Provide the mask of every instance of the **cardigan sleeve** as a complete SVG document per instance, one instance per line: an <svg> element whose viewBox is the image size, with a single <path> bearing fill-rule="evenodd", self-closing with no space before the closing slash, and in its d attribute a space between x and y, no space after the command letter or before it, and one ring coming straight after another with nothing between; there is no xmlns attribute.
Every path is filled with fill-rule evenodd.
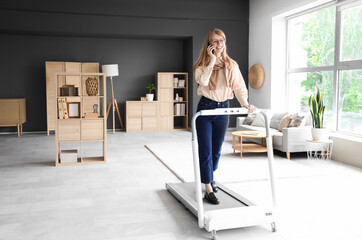
<svg viewBox="0 0 362 240"><path fill-rule="evenodd" d="M233 73L234 77L232 82L232 86L231 86L237 99L242 107L249 104L247 98L248 100L248 90L247 90L245 82L240 71L239 67L237 63L236 62L234 66Z"/></svg>
<svg viewBox="0 0 362 240"><path fill-rule="evenodd" d="M211 62L208 66L204 67L200 66L195 70L195 74L196 82L200 85L204 86L208 86L209 84L210 78L212 74L213 70L213 65L215 65Z"/></svg>

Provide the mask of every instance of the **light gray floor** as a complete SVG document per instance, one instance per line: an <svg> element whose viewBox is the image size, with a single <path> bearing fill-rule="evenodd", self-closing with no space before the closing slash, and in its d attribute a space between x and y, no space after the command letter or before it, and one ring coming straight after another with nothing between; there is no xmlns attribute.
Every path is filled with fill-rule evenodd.
<svg viewBox="0 0 362 240"><path fill-rule="evenodd" d="M196 218L169 194L165 189L165 182L179 182L177 178L143 146L149 142L160 142L190 136L190 132L127 133L117 131L115 135L108 133L108 164L64 167L54 167L54 135L48 136L44 134L24 134L20 139L13 135L0 135L0 239L98 239L123 239L130 240L149 239L153 240L210 239L210 234L202 229L198 229ZM316 161L305 160L304 155L292 156L292 161L308 165L321 171L321 176L293 178L277 180L279 218L277 222L277 233L271 233L269 225L258 226L217 232L219 239L284 240L314 239L323 240L362 240L361 218L362 214L362 170L334 162ZM261 204L268 202L265 190L266 182L260 181L235 184L228 184L231 188ZM231 138L229 132L227 139Z"/></svg>

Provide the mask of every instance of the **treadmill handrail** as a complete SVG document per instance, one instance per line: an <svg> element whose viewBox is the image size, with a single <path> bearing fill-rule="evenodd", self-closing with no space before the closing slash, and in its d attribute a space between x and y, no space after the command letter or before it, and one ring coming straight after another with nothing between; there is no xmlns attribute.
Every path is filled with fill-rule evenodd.
<svg viewBox="0 0 362 240"><path fill-rule="evenodd" d="M204 228L204 208L203 204L201 183L200 168L198 153L197 133L196 128L196 119L200 116L223 115L239 115L248 116L248 109L244 108L217 108L210 110L203 110L196 113L193 117L191 122L192 132L192 145L193 153L194 169L194 173L196 189L197 210L198 216L198 224L200 228ZM270 134L270 130L269 126L268 117L262 110L260 113L264 116L265 121L266 135L267 152L269 167L269 171L271 187L272 195L272 200L274 209L276 209L276 194L274 174L274 158L272 144L272 140ZM256 112L260 111L258 110Z"/></svg>

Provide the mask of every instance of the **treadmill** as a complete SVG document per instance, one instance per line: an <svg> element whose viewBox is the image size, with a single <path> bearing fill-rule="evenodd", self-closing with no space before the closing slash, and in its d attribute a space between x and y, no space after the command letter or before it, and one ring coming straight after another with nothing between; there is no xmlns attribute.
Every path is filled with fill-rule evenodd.
<svg viewBox="0 0 362 240"><path fill-rule="evenodd" d="M264 224L271 224L272 232L276 231L275 217L276 204L274 170L273 169L274 159L272 142L267 115L261 111L265 121L267 152L268 158L272 200L272 207L268 208L259 206L217 182L219 190L217 196L220 201L220 205L214 205L209 203L203 199L203 193L204 189L201 183L200 170L198 154L198 148L196 126L196 120L199 116L222 115L240 115L246 117L248 114L248 109L244 108L217 108L212 110L203 110L196 113L192 119L192 142L194 169L195 182L177 183L166 183L166 187L168 191L198 218L198 224L200 228L203 228L212 234L212 239L217 239L216 231Z"/></svg>

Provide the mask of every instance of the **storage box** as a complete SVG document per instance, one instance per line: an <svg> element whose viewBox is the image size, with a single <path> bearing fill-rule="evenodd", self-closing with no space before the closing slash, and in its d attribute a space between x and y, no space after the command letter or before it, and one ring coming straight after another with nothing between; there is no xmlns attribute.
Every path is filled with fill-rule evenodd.
<svg viewBox="0 0 362 240"><path fill-rule="evenodd" d="M84 113L84 118L98 118L98 113Z"/></svg>
<svg viewBox="0 0 362 240"><path fill-rule="evenodd" d="M79 96L78 93L78 87L74 87L64 86L60 88L60 96Z"/></svg>
<svg viewBox="0 0 362 240"><path fill-rule="evenodd" d="M60 162L63 163L77 163L77 150L72 149L70 150L61 150L60 157Z"/></svg>

